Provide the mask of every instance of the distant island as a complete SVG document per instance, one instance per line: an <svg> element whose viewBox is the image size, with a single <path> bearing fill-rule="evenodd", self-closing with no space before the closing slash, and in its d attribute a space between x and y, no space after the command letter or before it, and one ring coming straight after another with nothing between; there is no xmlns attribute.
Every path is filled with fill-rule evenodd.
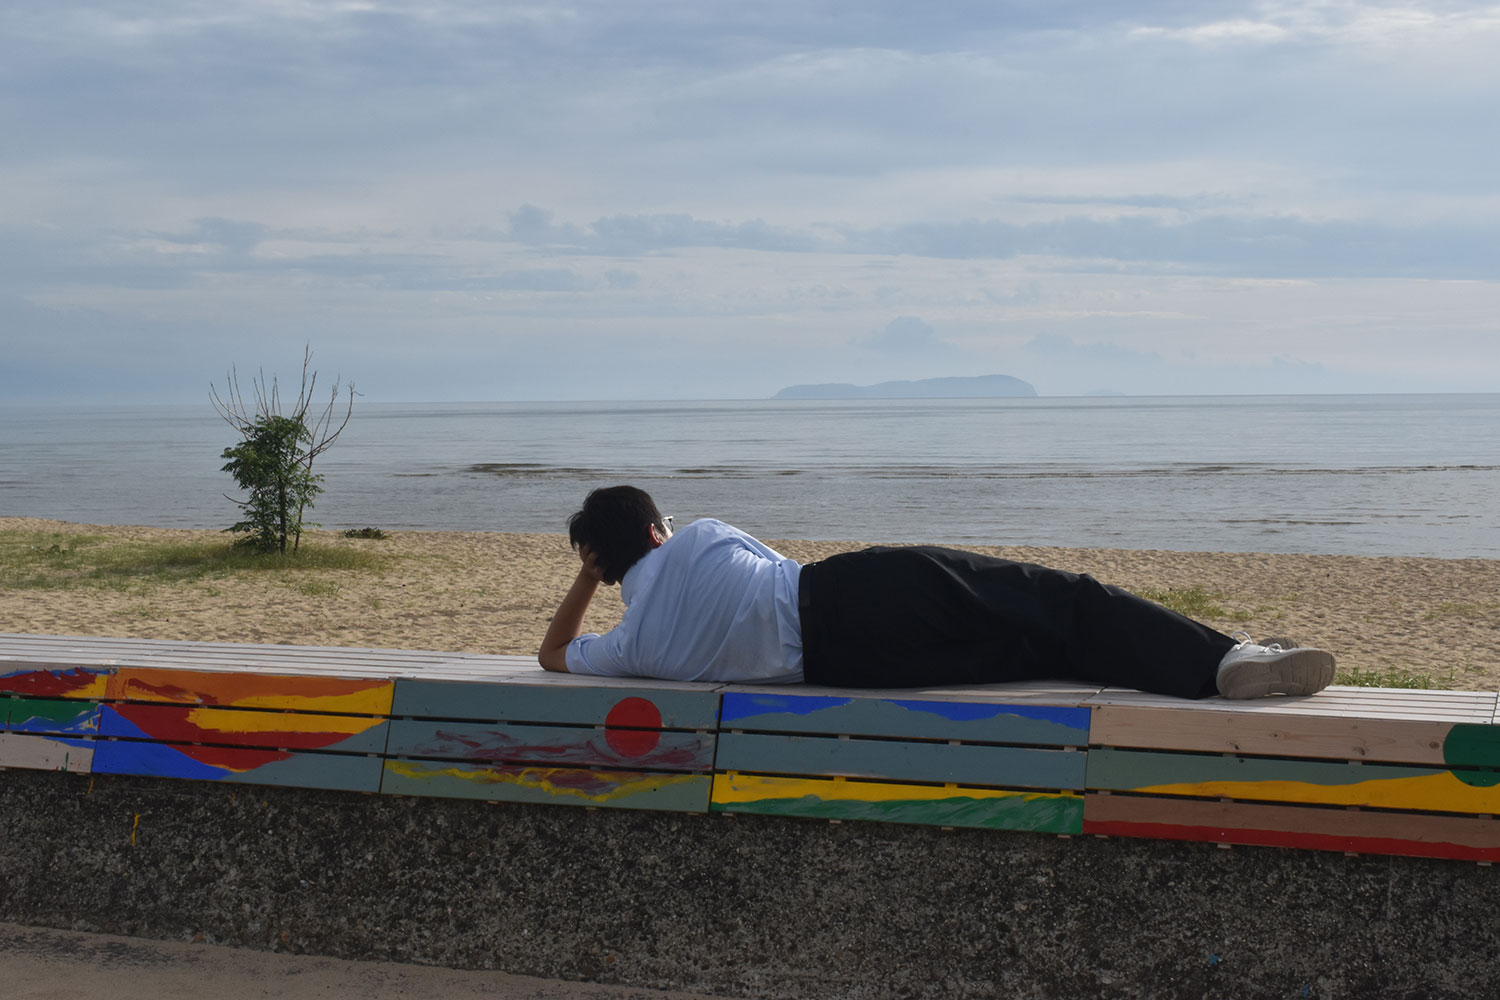
<svg viewBox="0 0 1500 1000"><path fill-rule="evenodd" d="M944 377L915 380L888 381L873 385L861 386L845 383L832 383L797 385L784 388L775 394L774 399L857 399L1034 397L1038 394L1032 385L1020 379L1005 375L988 375L971 377Z"/></svg>

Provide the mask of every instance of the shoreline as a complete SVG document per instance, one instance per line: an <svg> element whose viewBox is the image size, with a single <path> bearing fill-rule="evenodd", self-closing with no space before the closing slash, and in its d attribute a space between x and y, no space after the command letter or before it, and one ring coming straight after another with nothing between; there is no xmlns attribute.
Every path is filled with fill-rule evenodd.
<svg viewBox="0 0 1500 1000"><path fill-rule="evenodd" d="M386 539L347 539L337 532L315 529L304 534L304 544L374 553L385 563L378 569L295 569L211 573L187 580L112 578L65 587L0 586L0 631L149 638L532 654L578 565L564 535L469 531L393 531ZM1500 689L1500 654L1495 651L1492 622L1500 615L1500 559L1194 552L1026 546L960 546L966 549L1091 574L1102 581L1154 597L1189 595L1199 602L1193 616L1227 633L1241 628L1254 636L1278 635L1330 649L1338 656L1342 684L1347 672L1428 678L1436 686L1473 690ZM94 525L35 518L0 517L7 580L18 580L15 562L51 545L86 550L89 546L223 543L228 536L217 530ZM859 547L865 543L767 540L776 550L803 563ZM621 612L617 588L602 588L584 623L588 630L605 631Z"/></svg>

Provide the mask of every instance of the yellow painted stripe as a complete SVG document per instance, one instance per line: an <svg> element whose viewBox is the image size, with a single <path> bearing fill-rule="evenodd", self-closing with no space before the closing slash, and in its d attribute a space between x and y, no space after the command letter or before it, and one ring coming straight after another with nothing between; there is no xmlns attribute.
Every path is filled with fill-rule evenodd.
<svg viewBox="0 0 1500 1000"><path fill-rule="evenodd" d="M329 712L375 715L388 715L392 704L394 685L378 685L357 693L316 696L301 696L290 694L271 694L236 698L233 703L236 707L251 708L285 709L307 713Z"/></svg>
<svg viewBox="0 0 1500 1000"><path fill-rule="evenodd" d="M1448 772L1407 778L1375 780L1343 785L1326 785L1289 781L1236 782L1228 781L1166 784L1130 789L1135 792L1171 795L1344 805L1364 805L1378 807L1473 813L1500 813L1500 786L1478 787L1466 784Z"/></svg>
<svg viewBox="0 0 1500 1000"><path fill-rule="evenodd" d="M1018 798L1027 800L1077 798L1078 794L1070 792L1027 792L977 788L822 779L763 776L720 772L713 777L712 802L719 804L743 804L775 799L793 799L812 796L824 801L888 802L940 801L962 797L976 800Z"/></svg>
<svg viewBox="0 0 1500 1000"><path fill-rule="evenodd" d="M416 780L447 777L484 785L507 784L541 791L553 796L602 803L626 798L640 793L656 791L680 784L701 781L702 775L678 774L654 774L647 776L639 772L592 771L600 780L618 782L610 791L594 794L579 788L555 784L550 778L557 773L577 774L577 769L547 768L525 768L518 771L478 768L445 767L398 759L387 759L384 764L387 771Z"/></svg>
<svg viewBox="0 0 1500 1000"><path fill-rule="evenodd" d="M278 712L262 712L204 708L199 708L188 711L187 722L205 731L232 733L320 733L354 735L384 723L384 719L349 716L293 714Z"/></svg>

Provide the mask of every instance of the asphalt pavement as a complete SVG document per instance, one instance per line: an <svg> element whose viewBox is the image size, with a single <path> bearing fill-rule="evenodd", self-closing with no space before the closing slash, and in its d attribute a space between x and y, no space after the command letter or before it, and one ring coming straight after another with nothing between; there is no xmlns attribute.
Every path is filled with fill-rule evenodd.
<svg viewBox="0 0 1500 1000"><path fill-rule="evenodd" d="M322 957L253 951L202 943L167 942L0 923L0 996L7 1000L327 1000L677 1000L714 1000L705 994L620 987L539 979L490 971L463 971L387 962L347 961Z"/></svg>

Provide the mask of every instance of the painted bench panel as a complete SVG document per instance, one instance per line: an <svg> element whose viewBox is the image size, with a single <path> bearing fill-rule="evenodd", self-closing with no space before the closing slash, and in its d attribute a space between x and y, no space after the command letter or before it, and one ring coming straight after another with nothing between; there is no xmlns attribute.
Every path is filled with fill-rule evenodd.
<svg viewBox="0 0 1500 1000"><path fill-rule="evenodd" d="M732 691L723 694L720 721L721 728L730 729L901 737L1061 746L1084 746L1089 741L1089 710L1077 707L915 699L794 694L777 691L754 692Z"/></svg>
<svg viewBox="0 0 1500 1000"><path fill-rule="evenodd" d="M1500 821L1485 818L1253 803L1089 793L1085 798L1083 832L1092 834L1397 855L1477 861L1500 861Z"/></svg>
<svg viewBox="0 0 1500 1000"><path fill-rule="evenodd" d="M1086 754L1078 751L961 744L901 742L885 740L825 738L742 733L720 733L715 767L721 771L742 771L794 775L863 777L908 781L1054 789L1083 789Z"/></svg>
<svg viewBox="0 0 1500 1000"><path fill-rule="evenodd" d="M18 733L0 733L0 768L15 768L65 771L87 773L91 771L94 752L94 741L90 739L77 739Z"/></svg>
<svg viewBox="0 0 1500 1000"><path fill-rule="evenodd" d="M343 713L359 715L390 715L394 682L386 679L301 675L279 675L140 667L122 667L107 680L106 700L288 710L315 713Z"/></svg>
<svg viewBox="0 0 1500 1000"><path fill-rule="evenodd" d="M590 765L608 768L641 768L688 771L708 771L713 769L715 737L712 733L631 729L453 722L418 719L395 719L386 753L394 757L433 757L489 762L516 762L557 765Z"/></svg>
<svg viewBox="0 0 1500 1000"><path fill-rule="evenodd" d="M1500 812L1500 772L1462 769L1442 769L1297 760L1153 753L1144 751L1097 748L1088 753L1088 787L1162 795L1365 806L1398 809L1485 814Z"/></svg>
<svg viewBox="0 0 1500 1000"><path fill-rule="evenodd" d="M146 740L162 743L193 743L291 750L323 750L364 754L385 752L389 723L386 719L363 716L278 712L191 706L121 703L104 705L99 720L99 730L102 736Z"/></svg>
<svg viewBox="0 0 1500 1000"><path fill-rule="evenodd" d="M1082 832L1083 797L1076 793L1025 792L949 786L717 773L714 777L711 811L848 820L857 820L1070 834Z"/></svg>
<svg viewBox="0 0 1500 1000"><path fill-rule="evenodd" d="M93 773L178 778L196 780L370 792L379 791L381 775L381 757L240 747L223 747L116 740L97 741L92 767Z"/></svg>
<svg viewBox="0 0 1500 1000"><path fill-rule="evenodd" d="M404 717L564 724L628 726L642 728L713 729L718 719L718 691L706 689L619 685L603 687L398 679L391 714Z"/></svg>
<svg viewBox="0 0 1500 1000"><path fill-rule="evenodd" d="M106 666L62 665L39 661L0 661L0 695L14 695L43 698L101 699L105 696L107 681L111 667Z"/></svg>
<svg viewBox="0 0 1500 1000"><path fill-rule="evenodd" d="M685 812L707 812L712 775L516 765L386 759L381 791L387 794L463 798L524 803L643 809Z"/></svg>

